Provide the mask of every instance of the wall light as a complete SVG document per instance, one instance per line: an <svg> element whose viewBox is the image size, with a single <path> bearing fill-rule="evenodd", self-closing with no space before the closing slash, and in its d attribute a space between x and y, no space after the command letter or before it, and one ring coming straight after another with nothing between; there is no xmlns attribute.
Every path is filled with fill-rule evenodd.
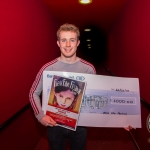
<svg viewBox="0 0 150 150"><path fill-rule="evenodd" d="M84 31L91 31L91 29L84 29Z"/></svg>
<svg viewBox="0 0 150 150"><path fill-rule="evenodd" d="M92 3L92 0L79 0L79 3L82 4L88 4Z"/></svg>

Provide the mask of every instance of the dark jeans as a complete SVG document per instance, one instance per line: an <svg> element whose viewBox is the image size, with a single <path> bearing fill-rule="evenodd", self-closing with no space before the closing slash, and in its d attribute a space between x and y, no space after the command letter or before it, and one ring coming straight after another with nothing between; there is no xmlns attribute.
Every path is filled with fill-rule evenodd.
<svg viewBox="0 0 150 150"><path fill-rule="evenodd" d="M58 126L54 127L47 127L48 134L48 138L50 147L50 150L65 150L66 144L66 139L68 138L71 150L83 150L85 149L86 141L86 137L87 133L86 132L86 128L84 127L78 127L77 126L76 131L74 131L61 127Z"/></svg>

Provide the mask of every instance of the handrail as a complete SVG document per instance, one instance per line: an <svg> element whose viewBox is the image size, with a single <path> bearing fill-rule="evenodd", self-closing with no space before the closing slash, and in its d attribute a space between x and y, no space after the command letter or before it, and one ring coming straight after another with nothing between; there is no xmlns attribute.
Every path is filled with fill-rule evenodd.
<svg viewBox="0 0 150 150"><path fill-rule="evenodd" d="M16 113L6 121L0 125L0 132L5 128L11 123L18 117L20 116L18 115L21 115L24 111L28 109L30 105L30 103L29 103L26 105Z"/></svg>
<svg viewBox="0 0 150 150"><path fill-rule="evenodd" d="M104 64L101 64L104 69L108 72L109 72L110 75L115 76L117 76L109 70Z"/></svg>
<svg viewBox="0 0 150 150"><path fill-rule="evenodd" d="M129 133L135 146L136 146L137 150L141 150L140 149L132 133L131 132L130 130Z"/></svg>
<svg viewBox="0 0 150 150"><path fill-rule="evenodd" d="M141 102L145 102L144 103L148 108L149 110L150 108L150 103L149 103L141 97L140 98Z"/></svg>

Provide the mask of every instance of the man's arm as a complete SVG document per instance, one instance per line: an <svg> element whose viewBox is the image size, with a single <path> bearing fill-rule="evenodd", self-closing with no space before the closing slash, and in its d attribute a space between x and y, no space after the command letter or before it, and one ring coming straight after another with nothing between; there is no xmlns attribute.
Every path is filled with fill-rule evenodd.
<svg viewBox="0 0 150 150"><path fill-rule="evenodd" d="M40 96L43 89L43 78L42 73L44 73L40 70L36 77L35 81L34 81L32 86L30 90L29 97L30 102L33 109L35 115L37 119L42 125L47 126L55 126L56 124L56 122L50 117L44 114L44 111L42 109Z"/></svg>

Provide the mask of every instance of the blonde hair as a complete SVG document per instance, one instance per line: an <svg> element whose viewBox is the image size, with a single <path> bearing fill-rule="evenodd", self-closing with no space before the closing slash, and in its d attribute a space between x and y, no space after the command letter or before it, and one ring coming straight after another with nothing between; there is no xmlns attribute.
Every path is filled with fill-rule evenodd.
<svg viewBox="0 0 150 150"><path fill-rule="evenodd" d="M68 31L75 32L77 35L77 39L79 39L80 35L80 33L78 27L74 26L76 25L66 23L66 24L61 25L57 32L57 37L59 41L60 36L60 32L64 31Z"/></svg>

